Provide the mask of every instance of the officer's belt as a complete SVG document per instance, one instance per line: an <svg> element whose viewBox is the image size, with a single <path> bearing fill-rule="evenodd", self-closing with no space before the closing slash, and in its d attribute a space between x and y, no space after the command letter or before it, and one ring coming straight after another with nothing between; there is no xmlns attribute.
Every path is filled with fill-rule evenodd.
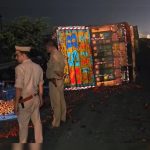
<svg viewBox="0 0 150 150"><path fill-rule="evenodd" d="M37 93L33 95L31 95L23 99L21 99L20 98L19 103L23 103L32 99L34 98L32 97L39 95Z"/></svg>

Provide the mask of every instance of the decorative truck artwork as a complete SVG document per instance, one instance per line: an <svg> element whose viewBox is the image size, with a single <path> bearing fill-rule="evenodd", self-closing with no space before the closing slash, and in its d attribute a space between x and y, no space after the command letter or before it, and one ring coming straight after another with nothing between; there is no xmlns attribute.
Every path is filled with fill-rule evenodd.
<svg viewBox="0 0 150 150"><path fill-rule="evenodd" d="M96 85L98 86L105 85L115 85L120 84L124 81L129 81L128 61L127 50L126 30L125 29L123 24L118 24L114 25L108 25L95 27L91 27L91 46L93 51L93 55L95 70Z"/></svg>
<svg viewBox="0 0 150 150"><path fill-rule="evenodd" d="M80 27L74 26L76 27L59 27L57 31L58 43L59 49L64 55L66 59L66 63L65 72L66 75L65 82L66 87L75 89L74 88L90 87L95 85L93 70L93 66L92 53L90 43L90 35L88 27L84 27L78 26Z"/></svg>
<svg viewBox="0 0 150 150"><path fill-rule="evenodd" d="M89 26L91 27L80 26L58 27L57 34L57 39L60 51L65 55L66 61L65 74L67 75L65 79L65 84L66 88L75 89L86 88L94 86L109 86L122 84L124 82L134 81L135 77L135 70L134 72L136 66L135 61L135 50L134 41L138 41L138 36L133 36L135 30L133 30L132 26L129 26L128 23L120 23L118 24L114 24L99 26Z"/></svg>

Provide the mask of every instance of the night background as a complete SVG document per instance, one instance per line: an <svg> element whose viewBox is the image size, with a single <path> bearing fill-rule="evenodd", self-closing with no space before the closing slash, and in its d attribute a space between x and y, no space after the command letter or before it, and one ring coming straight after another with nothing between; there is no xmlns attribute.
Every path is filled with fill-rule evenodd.
<svg viewBox="0 0 150 150"><path fill-rule="evenodd" d="M11 20L15 18L20 16L41 17L49 17L50 23L53 25L97 25L117 22L121 22L126 21L139 26L139 29L141 33L149 34L149 28L150 24L149 19L149 12L150 2L147 0L138 0L140 1L134 0L125 0L127 1L119 0L92 0L94 1L85 0L79 1L81 0L72 1L74 0L66 0L65 2L61 0L57 0L53 1L45 0L44 1L40 0L28 0L24 1L16 0L11 1L9 0L1 0L0 5L0 11L5 21L6 20Z"/></svg>
<svg viewBox="0 0 150 150"><path fill-rule="evenodd" d="M65 96L67 104L67 123L65 124L57 130L50 129L49 125L52 118L52 111L50 108L50 101L48 95L47 82L46 78L44 98L45 103L41 110L41 115L43 126L44 142L47 144L43 145L43 150L52 149L90 149L90 148L94 149L98 148L104 150L135 150L149 150L150 146L150 78L150 65L149 61L150 57L150 21L149 17L150 9L150 1L148 0L95 0L78 0L74 1L70 0L57 0L53 1L45 0L27 0L23 1L19 0L1 0L0 3L0 83L0 99L3 98L2 92L4 87L9 89L13 86L15 77L14 70L16 63L12 56L13 56L15 50L14 47L16 44L31 45L33 48L32 56L33 61L41 65L45 73L47 59L48 57L45 51L44 42L44 38L51 36L55 32L55 28L59 26L98 26L125 22L138 27L138 33L139 37L136 39L138 42L135 54L135 65L136 78L134 82L132 79L119 85L94 87L90 89L65 91ZM18 140L18 125L16 119L14 118L8 120L0 119L0 143L16 143ZM30 122L29 129L29 135L28 142L33 142L33 126ZM126 42L130 50L132 49L131 42ZM0 149L4 146L10 149L11 145L0 145ZM0 100L1 109L3 102ZM0 115L0 118L6 117ZM129 69L133 69L131 65ZM130 60L132 65L132 60Z"/></svg>

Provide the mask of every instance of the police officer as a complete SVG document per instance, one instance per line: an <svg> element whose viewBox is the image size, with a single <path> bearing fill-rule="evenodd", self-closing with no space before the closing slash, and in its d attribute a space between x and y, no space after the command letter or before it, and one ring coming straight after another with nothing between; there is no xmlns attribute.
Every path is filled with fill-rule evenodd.
<svg viewBox="0 0 150 150"><path fill-rule="evenodd" d="M66 121L66 104L64 96L64 75L65 59L63 55L57 48L57 44L55 40L49 40L46 45L47 51L49 54L50 52L50 58L47 64L47 68L46 75L49 80L49 93L51 101L51 105L54 113L53 115L52 128L59 127L61 121L64 122Z"/></svg>
<svg viewBox="0 0 150 150"><path fill-rule="evenodd" d="M42 128L39 109L41 105L42 107L43 101L42 97L43 95L43 73L42 68L38 65L32 62L29 58L29 53L32 47L28 47L16 46L16 60L20 63L15 69L16 78L15 81L16 94L14 104L15 109L15 113L17 114L19 126L19 137L20 143L25 143L27 142L28 130L28 126L30 119L31 119L34 126L35 138L35 142L38 143L42 143L43 141Z"/></svg>

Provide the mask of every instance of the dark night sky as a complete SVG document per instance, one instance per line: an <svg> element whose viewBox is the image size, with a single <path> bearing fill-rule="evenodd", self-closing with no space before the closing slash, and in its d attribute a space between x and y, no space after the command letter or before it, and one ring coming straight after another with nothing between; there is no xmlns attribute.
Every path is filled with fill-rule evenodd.
<svg viewBox="0 0 150 150"><path fill-rule="evenodd" d="M0 12L5 20L9 20L19 16L43 17L49 17L52 24L57 25L98 25L102 24L119 22L126 21L132 24L138 25L141 32L146 32L150 33L150 0L73 0L20 0L0 0Z"/></svg>

